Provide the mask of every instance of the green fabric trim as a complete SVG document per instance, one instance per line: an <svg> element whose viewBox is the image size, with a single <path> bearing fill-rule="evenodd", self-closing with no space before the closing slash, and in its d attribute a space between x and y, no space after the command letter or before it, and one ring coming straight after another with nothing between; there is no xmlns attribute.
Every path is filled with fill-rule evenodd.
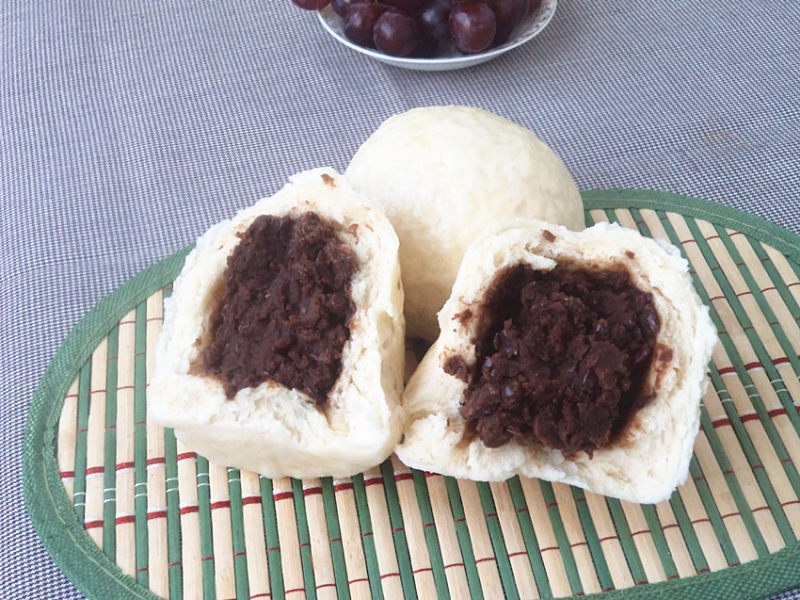
<svg viewBox="0 0 800 600"><path fill-rule="evenodd" d="M98 303L69 333L48 367L36 391L29 410L23 452L23 489L31 520L55 562L85 595L91 598L152 599L158 598L131 577L123 575L115 563L92 541L79 520L62 484L56 458L56 434L64 396L78 373L88 383L89 367L86 362L95 348L126 312L140 305L155 291L169 284L178 274L190 248L186 248L137 275ZM795 543L769 556L726 570L583 597L612 600L622 598L672 598L679 594L684 598L756 599L800 585L800 543ZM585 209L654 209L710 221L742 232L758 241L763 241L789 257L796 271L800 272L800 237L758 217L706 201L664 192L645 190L596 190L583 193ZM470 566L471 545L465 526L457 529L471 589L480 592L473 562ZM281 591L279 551L270 552L269 569L273 595ZM453 515L463 512L455 481L447 481ZM268 544L276 542L273 507L265 506ZM541 562L534 557L531 561L540 591L547 593ZM394 536L404 571L409 569L406 540ZM204 584L213 581L212 561L205 561ZM390 502L390 516L393 524L400 522L399 507ZM526 532L532 531L527 515L519 514L521 525ZM271 496L271 483L262 479L262 495ZM397 500L391 481L387 488L387 500ZM511 484L512 497L519 501L519 490ZM404 588L414 587L405 572ZM442 584L442 570L438 570L437 588ZM198 477L203 469L198 458Z"/></svg>

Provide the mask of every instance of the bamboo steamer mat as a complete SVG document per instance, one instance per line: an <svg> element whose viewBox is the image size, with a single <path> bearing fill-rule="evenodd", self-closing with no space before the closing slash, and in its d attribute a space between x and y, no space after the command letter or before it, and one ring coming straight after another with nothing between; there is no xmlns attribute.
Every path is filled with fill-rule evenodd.
<svg viewBox="0 0 800 600"><path fill-rule="evenodd" d="M148 420L145 393L162 318L162 303L183 263L185 250L143 272L100 303L71 332L45 374L31 406L25 443L24 484L30 515L52 557L89 598L215 598L219 600L277 598L556 598L577 596L624 597L759 598L800 584L800 267L800 238L759 219L708 202L658 192L619 190L584 193L587 223L610 220L677 245L689 260L696 289L711 311L719 333L688 480L663 504L639 505L604 497L565 485L518 478L498 483L472 482L411 470L395 459L348 479L274 480L212 463L178 443L172 433Z"/></svg>

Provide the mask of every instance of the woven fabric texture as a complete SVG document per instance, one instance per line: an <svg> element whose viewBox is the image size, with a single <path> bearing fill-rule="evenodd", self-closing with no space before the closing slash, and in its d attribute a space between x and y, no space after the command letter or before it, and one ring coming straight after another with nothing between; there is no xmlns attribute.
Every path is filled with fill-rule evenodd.
<svg viewBox="0 0 800 600"><path fill-rule="evenodd" d="M328 37L315 17L286 0L199 2L169 0L162 2L25 2L12 0L0 6L0 199L3 208L0 229L0 439L0 504L5 512L0 529L0 579L7 598L82 598L48 557L25 512L20 471L26 414L36 385L67 332L100 299L136 273L194 240L211 224L279 188L293 172L325 164L342 170L360 143L389 115L417 106L450 103L476 105L508 117L536 131L563 158L581 189L639 187L687 194L746 210L800 234L800 5L791 2L731 3L723 0L670 2L562 0L549 27L530 43L494 61L469 70L435 74L399 70L354 53ZM788 592L780 600L800 599L800 593Z"/></svg>

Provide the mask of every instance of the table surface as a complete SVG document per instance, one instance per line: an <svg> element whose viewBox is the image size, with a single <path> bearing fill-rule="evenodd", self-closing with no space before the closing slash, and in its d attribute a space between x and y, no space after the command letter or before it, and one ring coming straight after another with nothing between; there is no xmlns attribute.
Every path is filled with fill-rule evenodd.
<svg viewBox="0 0 800 600"><path fill-rule="evenodd" d="M206 2L59 2L5 2L0 9L2 58L0 98L0 196L2 200L0 316L0 416L0 505L5 510L0 536L0 576L6 598L81 598L48 557L32 527L24 508L20 471L26 412L37 382L69 329L101 298L136 273L187 244L215 222L277 190L294 171L328 164L342 171L359 144L389 115L426 104L468 104L494 111L534 130L562 157L581 189L639 187L687 194L752 212L800 234L800 4L791 2L732 3L727 0L669 2L562 0L550 26L530 43L485 65L462 71L431 73L405 71L376 62L345 48L324 33L314 14L300 10L288 0ZM800 598L790 591L780 598Z"/></svg>

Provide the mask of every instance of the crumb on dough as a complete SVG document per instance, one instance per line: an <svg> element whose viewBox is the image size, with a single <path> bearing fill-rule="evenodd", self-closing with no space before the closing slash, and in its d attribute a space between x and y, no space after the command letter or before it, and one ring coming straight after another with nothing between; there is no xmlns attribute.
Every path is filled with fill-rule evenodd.
<svg viewBox="0 0 800 600"><path fill-rule="evenodd" d="M456 314L454 318L460 322L465 325L471 320L473 316L473 312L470 308L466 308L466 309Z"/></svg>

